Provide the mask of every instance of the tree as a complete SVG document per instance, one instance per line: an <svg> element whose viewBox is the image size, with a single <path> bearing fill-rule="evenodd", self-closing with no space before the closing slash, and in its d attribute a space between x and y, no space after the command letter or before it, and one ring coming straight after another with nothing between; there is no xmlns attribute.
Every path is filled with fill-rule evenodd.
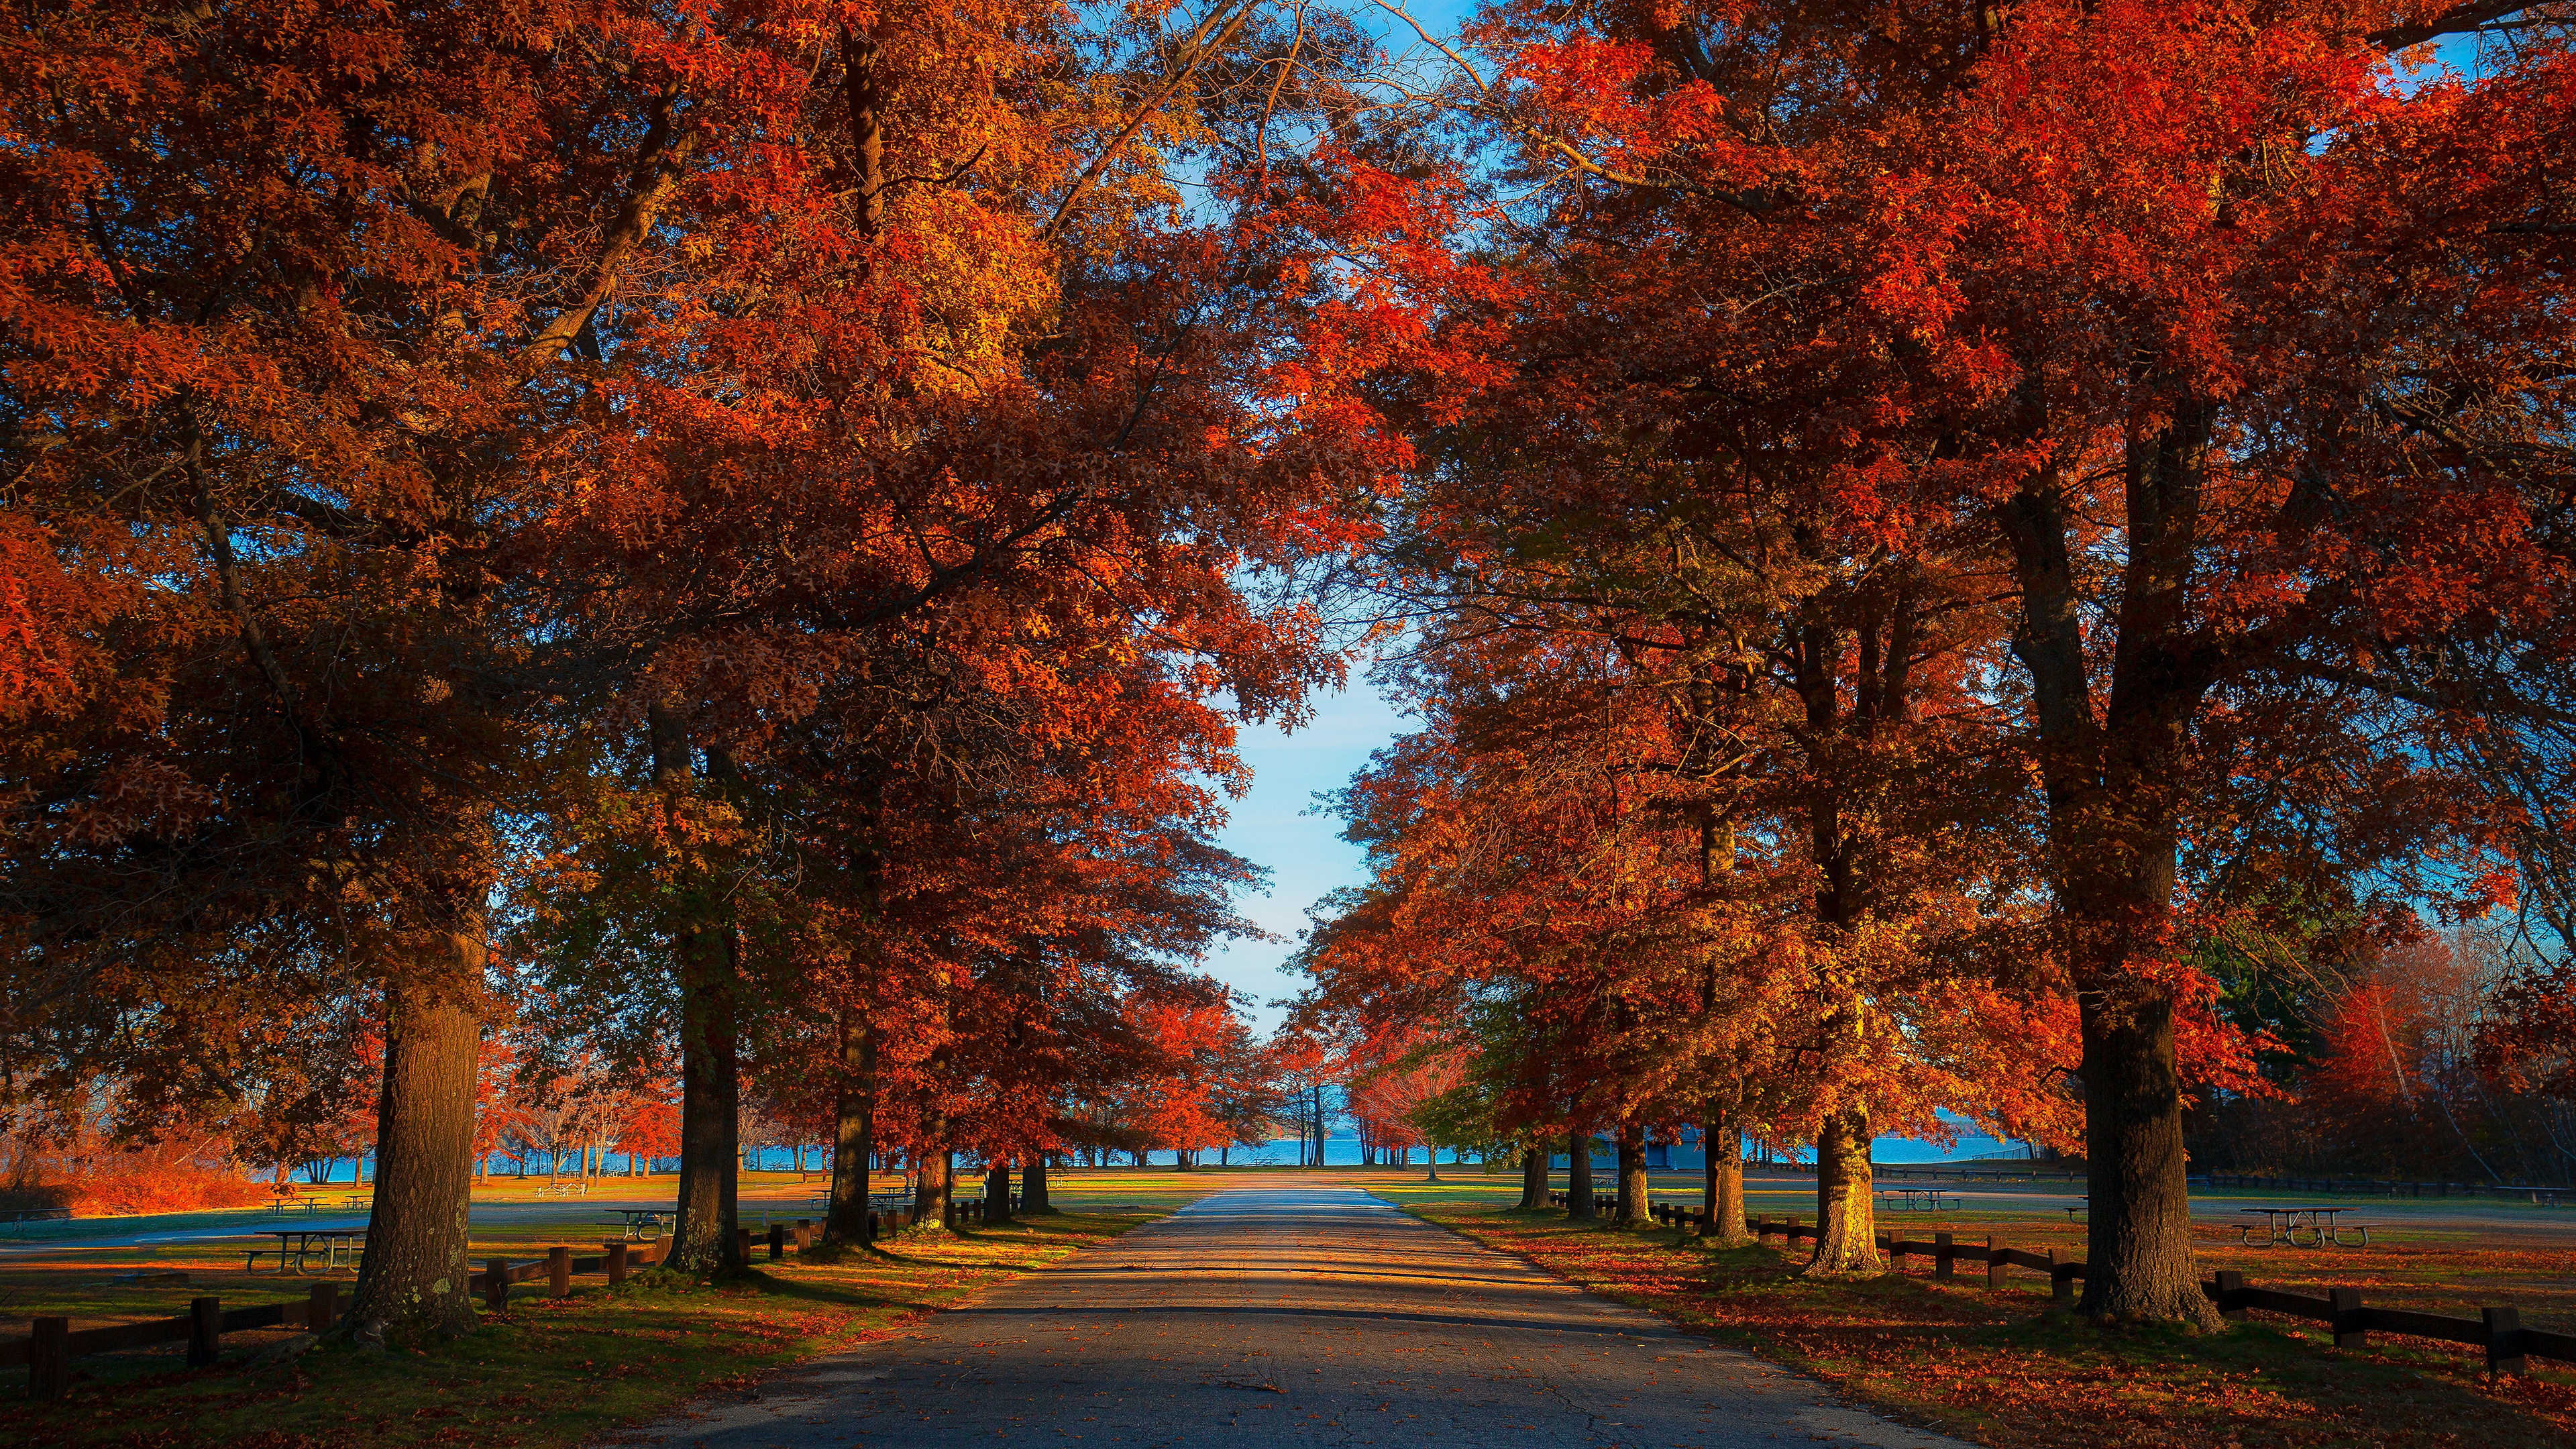
<svg viewBox="0 0 2576 1449"><path fill-rule="evenodd" d="M309 1002L365 991L384 1009L379 1183L351 1323L364 1335L468 1328L464 1227L479 1021L486 1006L485 906L499 869L496 817L531 804L530 735L580 665L536 619L556 616L541 585L587 382L607 374L608 301L646 250L699 134L674 122L682 75L720 73L739 57L722 34L640 7L508 12L451 4L363 16L292 3L284 8L104 6L40 17L7 63L10 270L6 287L10 475L27 512L9 527L13 550L51 549L21 618L63 631L28 650L42 710L11 721L9 781L47 803L49 822L12 843L9 918L43 972L92 977L143 956L314 955L350 968L312 980Z"/></svg>
<svg viewBox="0 0 2576 1449"><path fill-rule="evenodd" d="M2096 1315L2205 1319L2183 1214L2180 1045L2208 991L2189 954L2211 923L2185 900L2226 901L2235 853L2304 838L2316 874L2411 873L2416 842L2474 850L2506 803L2440 764L2439 740L2473 720L2533 718L2530 693L2422 687L2409 659L2552 634L2554 557L2539 480L2563 453L2555 331L2534 309L2564 231L2534 152L2480 150L2495 138L2556 136L2566 67L2544 42L2481 86L2389 84L2379 55L2501 13L2499 7L2271 8L2029 3L1976 9L1788 4L1707 13L1497 6L1445 102L1480 124L1537 186L1504 215L1538 245L1461 260L1456 223L1476 182L1463 168L1406 179L1347 168L1413 202L1368 213L1390 274L1361 324L1396 343L1403 422L1441 427L1479 460L1559 459L1590 439L1643 459L1653 489L1602 493L1599 468L1534 470L1528 530L1623 531L1645 551L1698 525L1731 484L1883 536L1892 566L1934 565L2009 609L1985 668L2040 779L2050 954L2076 997L2096 1194L2086 1304ZM2310 740L2335 769L2288 776L2262 764L2282 738ZM1512 509L1445 499L1436 520L1509 526ZM2517 300L2466 322L2456 299L2491 284ZM1598 598L1538 553L1548 598ZM2420 527L2432 515L2515 520L2459 534ZM1486 389L1544 395L1515 412L1474 407ZM1544 347L1509 342L1531 311L1556 324ZM2497 371L2459 363L2494 346L2518 359ZM2319 235L2338 237L2335 267L2309 264ZM1808 680L1840 677L1847 662L1821 654ZM1814 563L1868 556L1839 537ZM2397 798L2437 807L2392 819Z"/></svg>

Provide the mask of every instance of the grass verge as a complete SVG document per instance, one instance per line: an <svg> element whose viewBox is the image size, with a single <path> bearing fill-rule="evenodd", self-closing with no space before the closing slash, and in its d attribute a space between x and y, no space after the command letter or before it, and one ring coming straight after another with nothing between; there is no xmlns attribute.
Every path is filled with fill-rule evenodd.
<svg viewBox="0 0 2576 1449"><path fill-rule="evenodd" d="M1402 1209L1526 1260L1585 1287L1643 1307L1821 1380L1872 1411L1999 1449L2053 1449L2067 1444L2252 1449L2345 1445L2408 1449L2474 1444L2490 1449L2560 1449L2576 1440L2576 1374L2560 1369L2489 1382L2477 1353L2423 1341L2377 1336L2368 1350L2336 1351L2323 1327L2270 1319L2203 1336L2158 1327L2105 1331L2052 1308L2044 1285L1991 1292L1967 1280L1936 1284L1919 1258L1907 1273L1866 1280L1809 1280L1795 1273L1800 1258L1774 1246L1716 1253L1667 1230L1624 1231L1570 1224L1563 1216L1509 1214L1507 1194L1372 1183L1372 1189ZM2566 1253L2543 1253L2528 1266L2565 1291Z"/></svg>
<svg viewBox="0 0 2576 1449"><path fill-rule="evenodd" d="M242 1449L308 1449L344 1445L552 1446L579 1443L706 1396L741 1391L765 1372L852 1344L897 1335L911 1322L996 1281L1115 1237L1161 1212L1134 1210L1044 1217L959 1235L904 1234L875 1250L833 1261L767 1263L739 1279L712 1284L669 1283L658 1273L611 1290L598 1280L577 1281L570 1298L548 1298L541 1282L518 1285L504 1314L488 1317L476 1332L418 1354L318 1347L289 1362L260 1367L249 1360L285 1335L228 1335L226 1361L196 1372L181 1367L177 1349L76 1359L72 1396L48 1406L0 1398L0 1444L80 1446L238 1446Z"/></svg>

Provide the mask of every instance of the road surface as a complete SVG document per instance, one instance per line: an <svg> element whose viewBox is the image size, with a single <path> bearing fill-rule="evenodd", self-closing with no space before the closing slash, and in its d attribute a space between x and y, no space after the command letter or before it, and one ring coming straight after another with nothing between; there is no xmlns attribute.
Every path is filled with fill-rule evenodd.
<svg viewBox="0 0 2576 1449"><path fill-rule="evenodd" d="M1211 1195L1163 1219L919 1322L914 1334L827 1357L765 1381L755 1396L703 1402L688 1413L616 1438L680 1449L898 1449L944 1445L1255 1446L1509 1446L1742 1449L1833 1444L1939 1449L1965 1446L1841 1406L1817 1385L1757 1359L1678 1332L1653 1315L1579 1291L1517 1260L1405 1215L1360 1191L1321 1180L1277 1179Z"/></svg>

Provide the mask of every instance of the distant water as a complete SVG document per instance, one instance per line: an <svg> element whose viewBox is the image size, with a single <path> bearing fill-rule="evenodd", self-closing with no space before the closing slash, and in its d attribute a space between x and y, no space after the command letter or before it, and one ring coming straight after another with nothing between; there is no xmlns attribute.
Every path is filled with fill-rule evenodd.
<svg viewBox="0 0 2576 1449"><path fill-rule="evenodd" d="M2007 1142L1973 1132L1961 1123L1961 1135L1946 1143L1886 1135L1873 1140L1873 1161L1895 1164L1930 1163L2009 1155L2022 1157L2030 1151L2025 1144ZM1236 1148L1231 1155L1234 1162L1294 1165L1298 1160L1298 1143L1292 1138L1253 1148ZM1325 1166L1358 1165L1362 1159L1357 1137L1333 1135L1326 1138ZM1676 1166L1696 1170L1704 1164L1698 1146L1673 1146L1669 1158ZM1176 1162L1175 1153L1149 1153L1149 1164L1172 1167ZM1445 1149L1439 1155L1442 1166L1458 1159ZM1801 1149L1798 1155L1802 1161L1813 1161L1812 1149ZM1424 1160L1420 1148L1411 1153L1411 1161L1418 1166ZM1201 1162L1214 1165L1217 1154L1204 1153ZM1602 1163L1609 1155L1606 1150L1596 1156L1596 1163Z"/></svg>
<svg viewBox="0 0 2576 1449"><path fill-rule="evenodd" d="M1947 1144L1893 1136L1875 1138L1872 1149L1874 1161L1895 1164L1926 1163L2028 1153L2026 1145L2002 1141L1969 1131L1961 1121L1961 1135ZM1229 1157L1238 1164L1296 1165L1299 1144L1292 1138L1273 1143L1232 1149ZM1328 1136L1324 1163L1329 1166L1359 1165L1362 1156L1356 1136ZM754 1154L762 1170L788 1170L794 1165L792 1155L783 1149L765 1149ZM1696 1145L1672 1147L1670 1158L1675 1167L1696 1170L1704 1162ZM328 1181L349 1182L356 1178L356 1162L344 1158L331 1161ZM829 1172L829 1154L817 1149L807 1153L809 1171ZM622 1154L609 1155L606 1170L613 1175L625 1174L628 1162ZM1149 1154L1150 1165L1175 1166L1175 1154L1165 1151ZM542 1177L546 1172L542 1154L531 1154L529 1174ZM506 1174L517 1169L497 1155L491 1162L493 1170ZM665 1158L650 1165L666 1172L676 1164ZM568 1155L565 1172L576 1172L578 1159ZM1455 1154L1444 1151L1439 1155L1444 1166L1456 1160ZM1202 1161L1213 1166L1219 1154L1202 1153ZM1417 1166L1424 1158L1418 1147L1410 1156ZM1812 1150L1800 1150L1800 1160L1812 1160ZM306 1181L306 1173L298 1172L297 1181Z"/></svg>

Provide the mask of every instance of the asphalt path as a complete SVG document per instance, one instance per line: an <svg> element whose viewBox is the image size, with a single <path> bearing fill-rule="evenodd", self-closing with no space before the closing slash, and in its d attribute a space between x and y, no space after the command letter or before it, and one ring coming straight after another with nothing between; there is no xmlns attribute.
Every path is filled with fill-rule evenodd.
<svg viewBox="0 0 2576 1449"><path fill-rule="evenodd" d="M923 1320L912 1334L832 1355L767 1379L750 1395L715 1401L617 1439L686 1449L876 1449L1009 1442L1098 1446L1603 1446L1731 1449L1824 1443L1947 1449L1960 1443L1845 1408L1817 1384L1755 1358L1679 1332L1655 1315L1582 1292L1520 1261L1408 1216L1357 1189L1292 1177L1215 1193L1162 1219Z"/></svg>

